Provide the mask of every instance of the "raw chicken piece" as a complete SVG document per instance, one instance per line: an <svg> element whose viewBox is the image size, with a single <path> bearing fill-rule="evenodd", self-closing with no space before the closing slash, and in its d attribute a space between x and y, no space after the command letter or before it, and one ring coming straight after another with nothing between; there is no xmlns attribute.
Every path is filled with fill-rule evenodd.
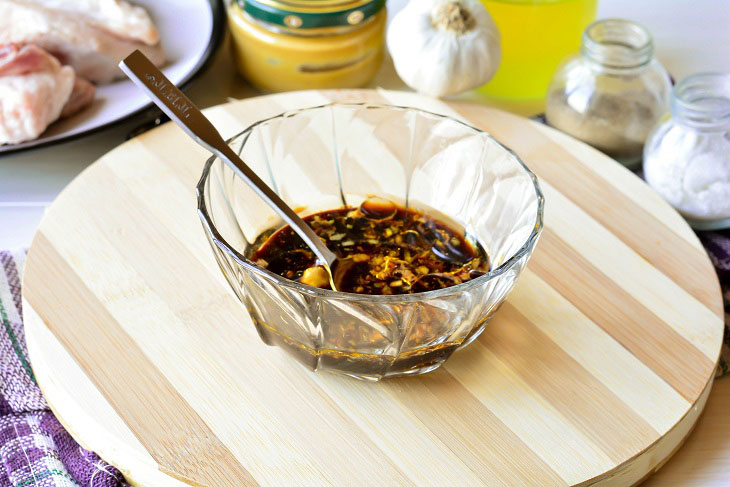
<svg viewBox="0 0 730 487"><path fill-rule="evenodd" d="M36 44L55 56L63 63L73 67L77 75L94 83L108 83L123 75L117 64L134 50L139 49L158 66L164 62L164 56L160 45L149 46L145 42L120 37L109 30L89 22L81 15L62 10L49 9L41 5L40 0L0 0L0 44L15 43Z"/></svg>
<svg viewBox="0 0 730 487"><path fill-rule="evenodd" d="M49 54L36 46L31 45L20 47L16 45L0 46L0 144L17 143L37 138L52 122L58 119L72 92L74 85L75 75L72 68L62 65Z"/></svg>
<svg viewBox="0 0 730 487"><path fill-rule="evenodd" d="M47 70L53 71L58 61L50 55L36 46L30 45L25 47L15 44L0 46L0 76L17 76ZM95 85L74 75L74 82L71 94L61 113L60 118L66 118L77 113L93 102L96 90Z"/></svg>
<svg viewBox="0 0 730 487"><path fill-rule="evenodd" d="M109 31L122 38L143 42L151 46L159 43L159 35L153 22L146 10L142 7L133 5L123 0L25 0L31 3L35 3L49 9L59 10L83 16L88 22Z"/></svg>
<svg viewBox="0 0 730 487"><path fill-rule="evenodd" d="M33 46L27 46L24 50L20 44L8 44L6 45L0 45L0 76L9 76L22 75L34 71L41 70L53 64L45 52Z"/></svg>
<svg viewBox="0 0 730 487"><path fill-rule="evenodd" d="M81 111L93 102L96 90L95 86L89 82L77 76L75 80L71 94L61 113L60 118L67 118Z"/></svg>

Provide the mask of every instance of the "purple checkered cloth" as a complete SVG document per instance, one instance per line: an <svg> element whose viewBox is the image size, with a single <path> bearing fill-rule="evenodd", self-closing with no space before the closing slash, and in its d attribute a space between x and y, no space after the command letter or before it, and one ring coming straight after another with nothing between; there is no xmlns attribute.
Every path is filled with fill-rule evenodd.
<svg viewBox="0 0 730 487"><path fill-rule="evenodd" d="M81 448L61 425L49 409L37 384L29 363L22 320L20 278L25 258L25 252L0 251L0 479L0 487L121 487L126 485L120 472L100 459L97 455Z"/></svg>

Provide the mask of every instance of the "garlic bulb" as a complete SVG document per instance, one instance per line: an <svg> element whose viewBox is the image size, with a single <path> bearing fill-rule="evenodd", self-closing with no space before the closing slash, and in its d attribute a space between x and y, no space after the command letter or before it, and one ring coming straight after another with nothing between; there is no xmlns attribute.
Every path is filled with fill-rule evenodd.
<svg viewBox="0 0 730 487"><path fill-rule="evenodd" d="M491 16L478 0L412 0L392 20L387 33L387 45L394 62L396 71L406 84L419 92L434 96L440 96L459 93L482 85L491 79L497 69L501 56L499 32Z"/></svg>

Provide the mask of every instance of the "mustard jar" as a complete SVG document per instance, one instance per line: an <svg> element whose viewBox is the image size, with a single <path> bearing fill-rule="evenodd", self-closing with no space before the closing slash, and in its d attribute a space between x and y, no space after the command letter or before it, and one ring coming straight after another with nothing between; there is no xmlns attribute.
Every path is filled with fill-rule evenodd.
<svg viewBox="0 0 730 487"><path fill-rule="evenodd" d="M265 91L285 91L305 89L352 88L364 86L374 77L382 62L386 17L385 0L233 0L227 10L232 37L234 59L241 74L256 87Z"/></svg>

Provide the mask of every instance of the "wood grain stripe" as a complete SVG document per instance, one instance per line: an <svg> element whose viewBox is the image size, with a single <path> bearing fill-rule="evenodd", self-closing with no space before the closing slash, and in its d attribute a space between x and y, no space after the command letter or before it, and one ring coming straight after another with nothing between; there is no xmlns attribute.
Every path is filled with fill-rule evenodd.
<svg viewBox="0 0 730 487"><path fill-rule="evenodd" d="M657 193L653 191L646 191L648 185L633 172L609 157L599 152L587 144L575 143L575 139L542 123L531 121L531 125L555 143L561 146L572 155L574 162L582 164L594 172L597 177L601 178L602 183L613 187L616 192L616 196L626 198L643 208L670 228L681 238L701 252L705 250L695 233L691 231L683 217L675 210Z"/></svg>
<svg viewBox="0 0 730 487"><path fill-rule="evenodd" d="M506 301L489 326L489 333L481 334L479 341L493 351L498 358L513 369L534 390L541 395L589 438L598 445L615 461L621 462L640 451L657 436L656 431L634 411L543 333L510 303Z"/></svg>
<svg viewBox="0 0 730 487"><path fill-rule="evenodd" d="M534 272L661 377L686 399L692 401L703 389L707 378L711 377L714 364L701 352L613 281L597 270L595 266L566 243L550 229L546 227L529 265Z"/></svg>
<svg viewBox="0 0 730 487"><path fill-rule="evenodd" d="M465 387L442 369L414 380L410 378L394 379L381 384L395 397L414 412L421 421L468 466L480 476L486 485L539 485L544 486L565 485L565 481L510 430L488 409L483 406ZM492 438L499 438L499 444L493 444ZM520 451L519 457L511 453ZM482 455L489 450L490 455Z"/></svg>
<svg viewBox="0 0 730 487"><path fill-rule="evenodd" d="M486 480L483 466L472 470L464 463L464 459L451 449L414 414L411 403L399 401L400 391L383 387L378 383L372 383L364 381L354 381L350 378L324 373L316 376L314 391L327 396L346 415L360 428L361 432L382 449L384 454L398 462L399 468L417 485L448 485L456 478L469 485L482 485ZM423 458L427 458L426 463L419 460ZM502 475L511 475L505 471Z"/></svg>
<svg viewBox="0 0 730 487"><path fill-rule="evenodd" d="M676 418L690 408L691 404L648 367L598 326L596 326L579 310L528 268L524 271L509 298L510 303L563 350L607 387L657 431L663 433L676 424Z"/></svg>
<svg viewBox="0 0 730 487"><path fill-rule="evenodd" d="M26 290L25 297L88 375L159 465L160 469L170 475L195 485L235 485L254 486L259 484L211 431L207 425L124 331L43 234L39 231L34 238L31 257L25 269L27 279L36 281L53 280L56 284L52 289L33 285ZM145 374L129 374L133 370L145 370Z"/></svg>
<svg viewBox="0 0 730 487"><path fill-rule="evenodd" d="M511 367L500 360L493 352L476 339L468 348L458 351L443 367L462 384L474 396L562 477L571 485L580 481L600 475L612 469L615 463L605 452L565 417L542 396L532 389Z"/></svg>
<svg viewBox="0 0 730 487"><path fill-rule="evenodd" d="M649 309L713 361L717 358L719 349L717 336L724 324L722 320L668 277L654 267L608 230L593 219L551 185L546 183L542 186L548 203L545 208L545 221L549 223L549 228L576 251L592 262L594 266L608 278L621 285L624 290Z"/></svg>
<svg viewBox="0 0 730 487"><path fill-rule="evenodd" d="M516 116L490 109L486 114L483 107L458 104L455 109L478 127L489 132L507 146L513 148L533 171L560 191L651 263L715 313L719 318L723 316L722 304L717 300L719 289L707 286L706 275L714 270L707 256L648 211L627 198L616 198L615 189L593 170L575 160L569 152L550 140L547 136L537 131L518 130L516 126L524 123Z"/></svg>

